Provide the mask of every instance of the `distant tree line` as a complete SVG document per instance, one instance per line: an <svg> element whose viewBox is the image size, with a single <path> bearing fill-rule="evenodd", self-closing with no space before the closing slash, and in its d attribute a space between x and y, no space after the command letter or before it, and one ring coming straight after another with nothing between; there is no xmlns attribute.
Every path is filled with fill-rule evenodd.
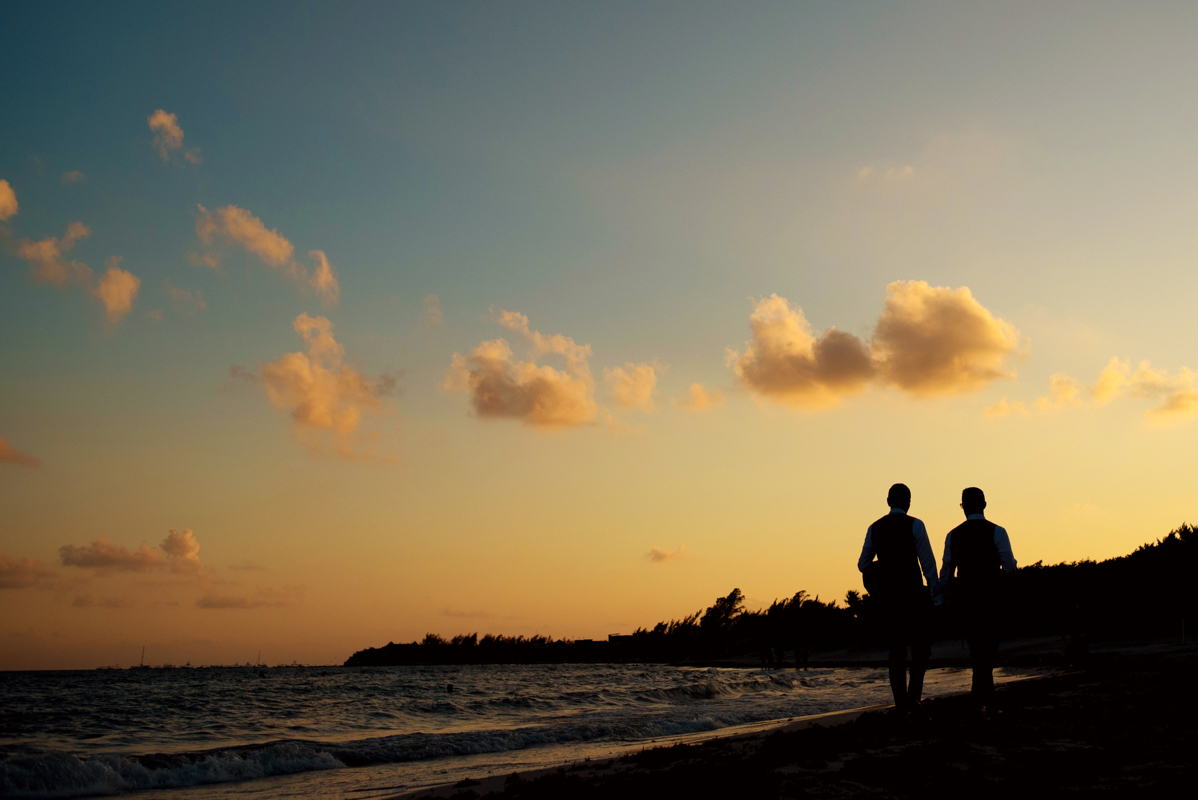
<svg viewBox="0 0 1198 800"><path fill-rule="evenodd" d="M761 610L745 610L742 591L734 589L705 610L606 640L575 640L471 633L447 639L429 632L422 641L361 650L346 660L346 666L423 664L519 663L700 662L759 655L762 664L779 665L785 652L795 665L809 650L880 645L878 602L867 593L848 591L843 604L824 602L802 590ZM1161 539L1142 546L1129 555L1098 562L1088 560L1044 566L1041 562L1020 568L1002 587L1007 610L1005 637L1051 635L1090 638L1163 636L1181 632L1183 621L1195 621L1195 549L1198 545L1193 525L1184 524ZM947 639L961 636L952 603L936 610L936 638Z"/></svg>

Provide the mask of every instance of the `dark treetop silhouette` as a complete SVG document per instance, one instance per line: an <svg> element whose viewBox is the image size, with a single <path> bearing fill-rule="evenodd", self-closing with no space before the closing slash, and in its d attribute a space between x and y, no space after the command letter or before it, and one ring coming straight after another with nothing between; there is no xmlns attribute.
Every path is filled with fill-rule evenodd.
<svg viewBox="0 0 1198 800"><path fill-rule="evenodd" d="M345 666L379 666L413 664L615 662L627 661L670 662L714 660L763 652L764 648L805 650L852 646L875 646L881 642L877 597L849 590L842 605L823 602L802 590L759 611L744 611L742 593L736 589L703 611L603 641L555 639L542 636L460 635L447 640L430 633L422 641L360 650L346 661ZM1007 613L1001 633L1006 637L1058 635L1076 639L1180 635L1183 619L1195 618L1195 555L1198 543L1194 527L1184 524L1161 539L1142 546L1130 554L1100 562L1086 560L1045 566L1039 562L1020 568L1007 588ZM936 610L933 632L936 639L960 639L960 623L946 606Z"/></svg>

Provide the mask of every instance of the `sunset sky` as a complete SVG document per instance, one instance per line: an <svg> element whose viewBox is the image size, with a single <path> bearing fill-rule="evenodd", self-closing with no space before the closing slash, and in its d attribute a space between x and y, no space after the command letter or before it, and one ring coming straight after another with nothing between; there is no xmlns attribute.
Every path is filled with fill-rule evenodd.
<svg viewBox="0 0 1198 800"><path fill-rule="evenodd" d="M0 17L0 668L73 668L150 663L339 663L361 647L469 631L598 638L685 615L739 586L754 607L804 589L829 601L861 587L855 558L892 482L907 482L939 556L965 486L982 487L1021 564L1113 557L1198 518L1198 92L1198 7L1191 3L313 4L5 4Z"/></svg>

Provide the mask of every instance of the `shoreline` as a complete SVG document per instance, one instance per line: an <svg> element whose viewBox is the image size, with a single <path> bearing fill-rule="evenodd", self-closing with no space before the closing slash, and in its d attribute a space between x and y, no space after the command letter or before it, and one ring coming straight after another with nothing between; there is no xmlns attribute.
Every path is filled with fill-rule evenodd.
<svg viewBox="0 0 1198 800"><path fill-rule="evenodd" d="M927 721L909 722L885 713L890 706L874 706L758 725L759 731L726 731L702 741L666 741L602 761L561 766L385 795L390 800L421 798L601 798L621 793L833 797L862 794L890 797L938 796L1006 796L1018 792L1103 792L1105 796L1136 797L1175 791L1198 780L1198 765L1191 755L1198 746L1198 727L1192 725L1198 696L1191 683L1198 662L1198 646L1155 642L1130 647L1110 645L1091 652L1077 668L1006 681L998 686L997 713L987 720L972 713L967 695L955 694L926 700Z"/></svg>
<svg viewBox="0 0 1198 800"><path fill-rule="evenodd" d="M520 781L534 781L566 771L580 779L599 780L611 777L619 771L621 763L630 757L653 751L665 750L670 748L699 746L714 742L731 742L763 739L776 734L793 733L815 727L828 728L851 724L868 714L883 713L893 708L893 702L747 723L715 730L659 737L637 744L613 745L611 749L618 752L596 759L567 759L555 764L506 774L487 775L379 796L379 800L421 800L425 798L448 798L468 788L479 796L502 792L513 774L519 776ZM1057 671L1003 677L998 681L1000 685L1055 676ZM968 693L954 692L924 701L963 697ZM936 666L929 669L951 669L955 667ZM822 664L817 668L829 668Z"/></svg>
<svg viewBox="0 0 1198 800"><path fill-rule="evenodd" d="M624 753L599 759L587 759L583 761L567 761L560 764L516 773L522 780L532 781L568 770L572 773L590 778L598 777L615 769L621 761L630 754L679 746L690 746L718 740L725 741L763 738L775 733L800 730L816 725L834 726L853 722L864 714L891 709L893 704L848 709L798 717L785 718L745 724L713 731L655 738L646 744L624 748ZM481 796L501 791L512 775L490 775L388 795L379 800L415 800L419 798L446 798L463 788L471 788Z"/></svg>

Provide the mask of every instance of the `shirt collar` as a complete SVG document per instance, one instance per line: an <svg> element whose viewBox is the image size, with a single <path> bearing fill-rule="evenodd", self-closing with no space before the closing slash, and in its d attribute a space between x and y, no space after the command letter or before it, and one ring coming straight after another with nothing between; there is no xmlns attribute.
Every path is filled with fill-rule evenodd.
<svg viewBox="0 0 1198 800"><path fill-rule="evenodd" d="M899 508L891 508L889 514L906 514L907 512L906 510Z"/></svg>
<svg viewBox="0 0 1198 800"><path fill-rule="evenodd" d="M967 520L985 520L984 513L976 513L967 515Z"/></svg>

